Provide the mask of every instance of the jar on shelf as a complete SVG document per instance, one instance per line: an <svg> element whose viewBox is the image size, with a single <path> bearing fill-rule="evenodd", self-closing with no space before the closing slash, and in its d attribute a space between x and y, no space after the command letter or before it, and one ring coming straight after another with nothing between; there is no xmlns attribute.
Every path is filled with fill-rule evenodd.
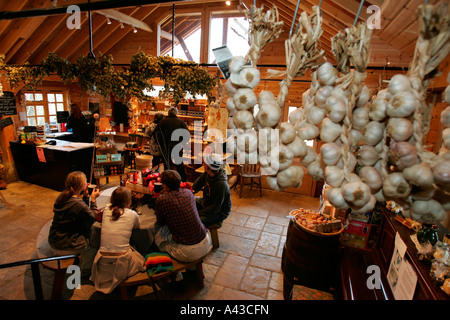
<svg viewBox="0 0 450 320"><path fill-rule="evenodd" d="M438 229L437 225L431 224L424 224L426 223L422 224L422 228L417 232L417 239L421 244L425 244L428 242L432 245L434 246L437 242L439 240L437 231Z"/></svg>

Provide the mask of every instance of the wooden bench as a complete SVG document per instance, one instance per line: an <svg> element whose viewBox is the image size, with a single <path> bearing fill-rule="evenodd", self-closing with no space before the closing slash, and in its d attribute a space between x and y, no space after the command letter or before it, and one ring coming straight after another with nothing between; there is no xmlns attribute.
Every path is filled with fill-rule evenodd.
<svg viewBox="0 0 450 320"><path fill-rule="evenodd" d="M220 246L218 234L218 229L220 229L222 225L222 223L216 223L207 227L210 231L212 240L213 248L214 249L218 248Z"/></svg>
<svg viewBox="0 0 450 320"><path fill-rule="evenodd" d="M54 272L54 277L51 300L61 299L63 289L65 276L67 268L71 265L78 264L78 259L70 258L71 259L58 260L54 260L50 261L40 262L43 267ZM38 236L36 244L37 251L37 255L38 259L42 259L52 257L56 256L55 255L50 246L48 242L48 237L50 228L52 221L50 221L42 227Z"/></svg>
<svg viewBox="0 0 450 320"><path fill-rule="evenodd" d="M181 262L172 258L172 261L174 266L174 270L169 272L165 272L157 274L150 276L145 272L140 272L133 276L128 278L119 284L122 299L127 301L128 297L128 293L127 288L131 286L137 286L145 284L151 284L155 294L158 298L156 285L156 281L166 278L170 278L172 280L172 284L175 280L176 274L190 268L195 267L196 276L198 285L200 288L204 288L204 277L202 265L204 257L200 259L192 262Z"/></svg>

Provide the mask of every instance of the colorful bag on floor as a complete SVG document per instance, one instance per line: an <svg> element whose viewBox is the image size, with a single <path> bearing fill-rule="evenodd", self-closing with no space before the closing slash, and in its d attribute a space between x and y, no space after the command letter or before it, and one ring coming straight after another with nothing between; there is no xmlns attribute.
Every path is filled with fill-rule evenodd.
<svg viewBox="0 0 450 320"><path fill-rule="evenodd" d="M165 253L153 252L155 253L150 253L146 255L145 256L145 265L147 269L147 273L149 277L164 272L171 271L175 270L171 259L169 254Z"/></svg>

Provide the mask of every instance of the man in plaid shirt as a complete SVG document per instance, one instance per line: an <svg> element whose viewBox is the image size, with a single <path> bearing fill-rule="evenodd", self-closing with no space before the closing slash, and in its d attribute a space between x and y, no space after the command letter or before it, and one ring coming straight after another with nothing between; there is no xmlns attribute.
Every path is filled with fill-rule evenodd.
<svg viewBox="0 0 450 320"><path fill-rule="evenodd" d="M172 257L180 261L188 262L197 260L207 254L211 249L211 238L209 232L201 221L197 211L195 197L192 191L184 188L180 188L181 178L177 172L172 170L166 170L161 175L161 182L163 186L163 191L157 199L155 204L156 226L155 243L161 251L169 253Z"/></svg>

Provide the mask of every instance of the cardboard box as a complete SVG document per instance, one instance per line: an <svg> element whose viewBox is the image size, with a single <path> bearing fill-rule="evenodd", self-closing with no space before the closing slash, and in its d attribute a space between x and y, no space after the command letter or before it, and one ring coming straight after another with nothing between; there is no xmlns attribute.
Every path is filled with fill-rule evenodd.
<svg viewBox="0 0 450 320"><path fill-rule="evenodd" d="M351 220L347 228L343 232L340 237L341 244L362 249L367 249L367 242L370 234L371 224L362 222L361 221Z"/></svg>

